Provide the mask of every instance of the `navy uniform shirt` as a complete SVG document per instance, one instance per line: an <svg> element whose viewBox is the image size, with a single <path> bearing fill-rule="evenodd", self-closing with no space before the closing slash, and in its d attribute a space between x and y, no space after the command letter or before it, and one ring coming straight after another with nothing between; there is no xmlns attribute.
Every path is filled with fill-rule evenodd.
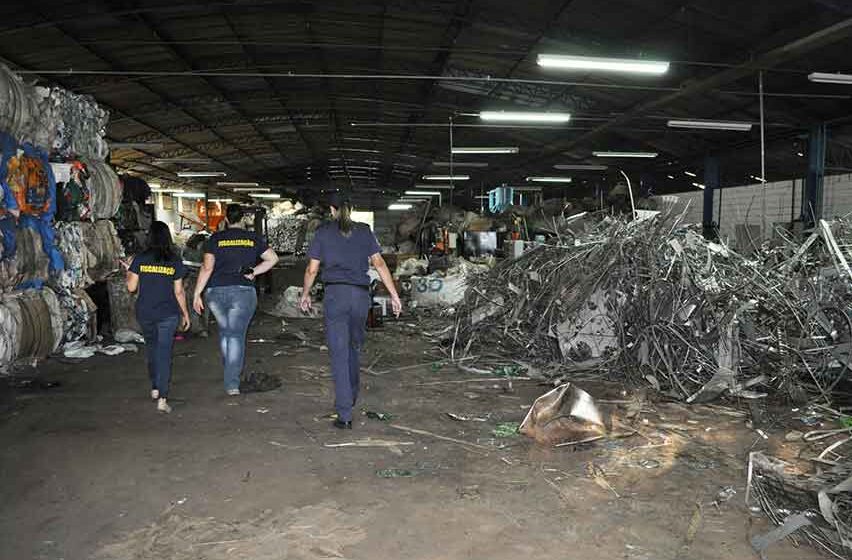
<svg viewBox="0 0 852 560"><path fill-rule="evenodd" d="M319 260L322 266L321 280L327 284L348 284L362 286L369 286L368 270L370 257L381 252L380 246L368 225L360 223L353 223L353 228L350 236L346 237L341 233L337 221L319 227L308 250L308 258Z"/></svg>
<svg viewBox="0 0 852 560"><path fill-rule="evenodd" d="M174 291L174 282L183 278L186 274L186 270L180 259L176 258L165 262L157 260L155 256L147 251L134 258L129 270L139 276L139 295L136 305L137 317L143 320L151 320L155 321L180 315L181 313Z"/></svg>
<svg viewBox="0 0 852 560"><path fill-rule="evenodd" d="M216 258L213 273L206 287L216 287L238 285L253 286L252 282L244 277L243 269L255 267L261 259L261 255L269 248L263 236L238 228L231 228L213 234L206 243L204 252L211 254Z"/></svg>

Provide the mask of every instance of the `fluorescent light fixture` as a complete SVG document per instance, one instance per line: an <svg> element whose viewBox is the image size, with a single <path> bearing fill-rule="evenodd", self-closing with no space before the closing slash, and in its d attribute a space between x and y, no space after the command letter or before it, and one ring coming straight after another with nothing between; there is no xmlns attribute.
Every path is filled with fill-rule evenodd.
<svg viewBox="0 0 852 560"><path fill-rule="evenodd" d="M848 85L852 85L852 74L829 73L815 72L808 75L809 81L813 82Z"/></svg>
<svg viewBox="0 0 852 560"><path fill-rule="evenodd" d="M208 202L223 203L231 203L233 199L227 198L215 198L213 199L209 199Z"/></svg>
<svg viewBox="0 0 852 560"><path fill-rule="evenodd" d="M803 157L806 155L802 152L797 152L797 156L802 157Z"/></svg>
<svg viewBox="0 0 852 560"><path fill-rule="evenodd" d="M217 186L226 187L258 187L260 183L254 182L216 182Z"/></svg>
<svg viewBox="0 0 852 560"><path fill-rule="evenodd" d="M432 189L451 190L455 188L455 186L450 184L415 184L413 188L420 189Z"/></svg>
<svg viewBox="0 0 852 560"><path fill-rule="evenodd" d="M185 172L177 172L176 175L182 178L194 178L217 177L224 177L228 174L224 172L210 172L190 171Z"/></svg>
<svg viewBox="0 0 852 560"><path fill-rule="evenodd" d="M656 158L659 154L655 152L633 152L611 151L596 151L592 153L596 157L630 158Z"/></svg>
<svg viewBox="0 0 852 560"><path fill-rule="evenodd" d="M235 192L269 192L271 189L267 187L236 187L231 189ZM222 185L219 182L218 185Z"/></svg>
<svg viewBox="0 0 852 560"><path fill-rule="evenodd" d="M510 122L533 122L556 123L565 123L569 121L571 117L569 113L549 112L531 112L509 111L484 111L479 113L481 119L487 121Z"/></svg>
<svg viewBox="0 0 852 560"><path fill-rule="evenodd" d="M201 198L205 198L205 194L196 192L180 192L172 195L179 198L193 198L197 199Z"/></svg>
<svg viewBox="0 0 852 560"><path fill-rule="evenodd" d="M413 206L412 204L402 203L398 203L394 204L390 204L388 207L388 210L393 211L403 211L410 210Z"/></svg>
<svg viewBox="0 0 852 560"><path fill-rule="evenodd" d="M693 182L692 185L702 190L704 190L706 185L695 182Z"/></svg>
<svg viewBox="0 0 852 560"><path fill-rule="evenodd" d="M519 147L453 147L451 151L454 154L515 154L519 153Z"/></svg>
<svg viewBox="0 0 852 560"><path fill-rule="evenodd" d="M484 168L490 165L486 162L453 162L451 167L458 168ZM442 161L434 161L431 165L438 167L450 167L450 162Z"/></svg>
<svg viewBox="0 0 852 560"><path fill-rule="evenodd" d="M570 177L550 177L544 176L538 177L532 176L534 177L527 177L525 181L532 182L537 182L560 183L570 183L574 180Z"/></svg>
<svg viewBox="0 0 852 560"><path fill-rule="evenodd" d="M750 178L762 183L764 183L767 181L763 178L755 175L750 175Z"/></svg>
<svg viewBox="0 0 852 560"><path fill-rule="evenodd" d="M157 194L157 193L162 194L168 194L179 193L183 192L183 189L179 188L158 188L156 189L151 189L151 192Z"/></svg>
<svg viewBox="0 0 852 560"><path fill-rule="evenodd" d="M424 175L421 177L425 180L452 181L462 181L471 179L469 175Z"/></svg>
<svg viewBox="0 0 852 560"><path fill-rule="evenodd" d="M151 190L161 189L162 187L163 186L159 183L155 183L149 182L148 185Z"/></svg>
<svg viewBox="0 0 852 560"><path fill-rule="evenodd" d="M397 202L404 203L420 203L427 202L430 200L428 199L421 198L405 197L400 197Z"/></svg>
<svg viewBox="0 0 852 560"><path fill-rule="evenodd" d="M673 180L676 178L674 176L669 174L668 176L667 174L667 178Z"/></svg>
<svg viewBox="0 0 852 560"><path fill-rule="evenodd" d="M684 171L684 174L690 177L696 177L698 176L694 173L690 171Z"/></svg>
<svg viewBox="0 0 852 560"><path fill-rule="evenodd" d="M669 68L669 63L662 61L577 56L546 54L539 54L537 58L538 65L544 68L554 68L572 70L585 70L611 72L621 72L660 75L666 73Z"/></svg>
<svg viewBox="0 0 852 560"><path fill-rule="evenodd" d="M431 191L413 190L404 191L406 195L421 196L440 196L443 194L438 191Z"/></svg>
<svg viewBox="0 0 852 560"><path fill-rule="evenodd" d="M668 120L667 125L670 128L696 129L707 130L745 131L749 131L752 127L752 123L746 122L724 121L688 120Z"/></svg>
<svg viewBox="0 0 852 560"><path fill-rule="evenodd" d="M559 170L566 170L589 171L604 171L608 169L608 166L602 165L573 164L557 164L552 167Z"/></svg>
<svg viewBox="0 0 852 560"><path fill-rule="evenodd" d="M250 193L249 196L253 198L262 199L280 199L282 195L275 193Z"/></svg>

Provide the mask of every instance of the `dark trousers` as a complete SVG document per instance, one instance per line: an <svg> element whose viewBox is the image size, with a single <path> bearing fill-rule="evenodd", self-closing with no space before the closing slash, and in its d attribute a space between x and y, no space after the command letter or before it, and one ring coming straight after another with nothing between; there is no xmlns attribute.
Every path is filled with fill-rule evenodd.
<svg viewBox="0 0 852 560"><path fill-rule="evenodd" d="M137 318L142 329L145 342L149 375L152 389L158 390L161 398L168 397L172 365L172 352L175 334L179 321L179 317L174 316L160 319L149 319Z"/></svg>
<svg viewBox="0 0 852 560"><path fill-rule="evenodd" d="M335 406L339 419L343 421L351 421L353 408L358 398L360 383L360 351L365 339L366 321L371 302L368 289L355 286L334 284L325 286L324 319L327 340L331 361L331 371L335 386Z"/></svg>

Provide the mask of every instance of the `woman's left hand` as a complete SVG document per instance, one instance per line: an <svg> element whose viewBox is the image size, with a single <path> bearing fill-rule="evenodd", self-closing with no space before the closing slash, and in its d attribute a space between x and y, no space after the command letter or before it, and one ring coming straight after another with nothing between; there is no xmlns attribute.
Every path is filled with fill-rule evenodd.
<svg viewBox="0 0 852 560"><path fill-rule="evenodd" d="M391 298L391 306L395 317L397 318L400 316L402 309L402 304L400 299L398 295L393 295Z"/></svg>
<svg viewBox="0 0 852 560"><path fill-rule="evenodd" d="M183 315L181 322L181 326L180 331L185 332L189 330L191 325L191 321L189 316L187 315Z"/></svg>

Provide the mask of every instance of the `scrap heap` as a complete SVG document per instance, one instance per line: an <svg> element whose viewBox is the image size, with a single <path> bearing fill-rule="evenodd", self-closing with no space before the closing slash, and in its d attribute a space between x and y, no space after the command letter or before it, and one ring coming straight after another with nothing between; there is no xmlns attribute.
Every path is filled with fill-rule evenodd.
<svg viewBox="0 0 852 560"><path fill-rule="evenodd" d="M835 238L851 237L852 228L846 222L825 223L801 246L782 237L758 247L748 258L722 244L708 241L693 230L681 226L681 217L670 211L640 221L609 217L597 220L587 214L564 220L557 229L554 244L537 246L518 259L502 261L493 271L469 279L467 296L458 311L453 350L455 358L473 355L598 370L612 377L649 385L660 392L689 402L706 401L725 393L746 398L758 398L773 390L798 401L814 394L827 398L844 376L850 357L850 273Z"/></svg>

